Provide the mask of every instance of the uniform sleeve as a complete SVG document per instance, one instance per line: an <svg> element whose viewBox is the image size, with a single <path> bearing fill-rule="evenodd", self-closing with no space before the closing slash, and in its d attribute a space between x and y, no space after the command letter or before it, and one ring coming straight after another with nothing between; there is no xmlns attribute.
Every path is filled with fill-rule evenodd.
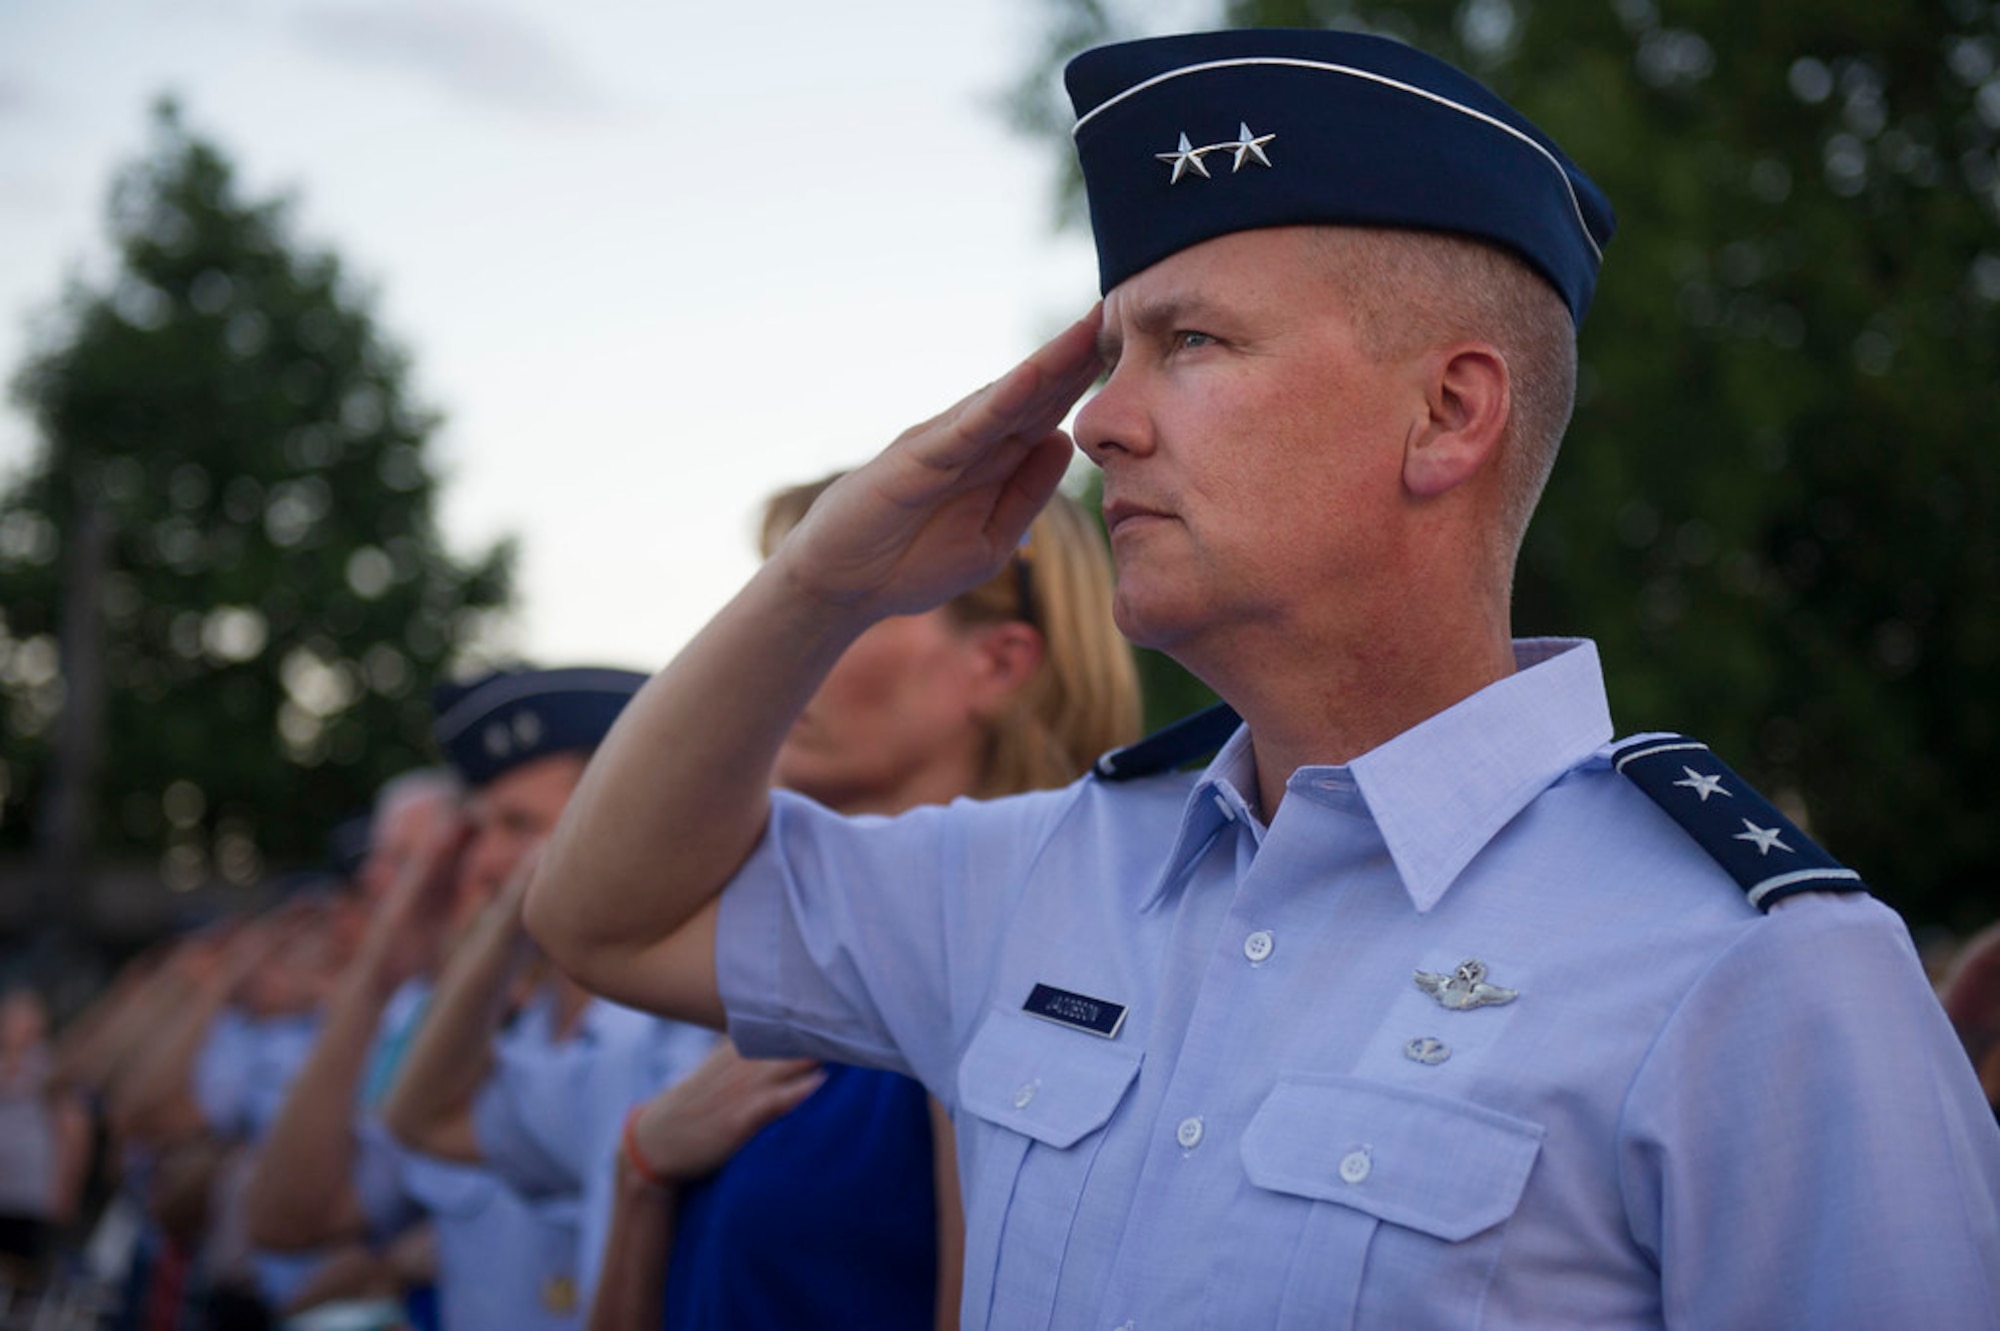
<svg viewBox="0 0 2000 1331"><path fill-rule="evenodd" d="M408 1155L390 1134L378 1116L364 1114L355 1126L355 1154L352 1167L352 1182L372 1241L384 1242L416 1221L421 1209L404 1185L404 1171Z"/></svg>
<svg viewBox="0 0 2000 1331"><path fill-rule="evenodd" d="M524 1198L535 1200L578 1193L582 1186L581 1131L584 1079L565 1063L565 1050L539 1037L509 1029L496 1040L494 1070L474 1100L473 1117L475 1137L486 1167Z"/></svg>
<svg viewBox="0 0 2000 1331"><path fill-rule="evenodd" d="M1781 905L1718 960L1671 1018L1630 1089L1621 1136L1621 1172L1634 1237L1659 1265L1666 1325L1696 1331L1921 1327L1934 1331L2000 1327L2000 1131L1928 986L1900 920L1873 900L1805 897Z"/></svg>
<svg viewBox="0 0 2000 1331"><path fill-rule="evenodd" d="M222 1138L244 1135L251 1131L250 1110L254 1031L240 1010L224 1009L211 1026L196 1057L191 1077L194 1099L209 1130Z"/></svg>
<svg viewBox="0 0 2000 1331"><path fill-rule="evenodd" d="M960 1039L1036 851L1067 800L1066 791L919 809L895 818L843 818L802 797L776 791L764 838L723 895L717 938L718 978L733 1038L746 1054L811 1056L904 1072L935 1088L948 1078Z"/></svg>
<svg viewBox="0 0 2000 1331"><path fill-rule="evenodd" d="M518 1089L503 1077L495 1077L482 1087L473 1106L474 1131L483 1162L500 1179L525 1199L535 1200L577 1192L582 1180L572 1163L547 1150L521 1111Z"/></svg>

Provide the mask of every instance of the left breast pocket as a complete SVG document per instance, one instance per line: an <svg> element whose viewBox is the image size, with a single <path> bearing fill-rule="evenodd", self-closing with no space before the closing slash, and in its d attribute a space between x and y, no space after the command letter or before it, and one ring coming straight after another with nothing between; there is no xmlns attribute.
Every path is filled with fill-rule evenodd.
<svg viewBox="0 0 2000 1331"><path fill-rule="evenodd" d="M986 1310L995 1282L1009 1289L1008 1314L1022 1325L1045 1325L1081 1194L1108 1124L1138 1072L1142 1056L1138 1048L1043 1021L1019 1011L990 1010L968 1047L958 1069L961 1137L974 1132L965 1192L974 1209L968 1211L966 1308Z"/></svg>
<svg viewBox="0 0 2000 1331"><path fill-rule="evenodd" d="M1463 1101L1342 1076L1293 1074L1282 1076L1251 1121L1242 1140L1243 1165L1265 1218L1290 1231L1291 1242L1272 1240L1245 1254L1245 1261L1281 1261L1284 1268L1265 1271L1266 1288L1281 1289L1279 1327L1351 1327L1363 1309L1381 1313L1360 1320L1410 1328L1432 1322L1410 1319L1415 1306L1441 1326L1471 1325L1500 1252L1500 1233L1518 1205L1546 1134L1541 1125Z"/></svg>

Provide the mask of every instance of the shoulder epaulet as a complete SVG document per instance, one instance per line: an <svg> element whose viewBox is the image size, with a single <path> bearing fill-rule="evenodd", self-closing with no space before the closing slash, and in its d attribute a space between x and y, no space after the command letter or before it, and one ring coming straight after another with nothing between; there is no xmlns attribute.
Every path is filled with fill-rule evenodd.
<svg viewBox="0 0 2000 1331"><path fill-rule="evenodd" d="M1103 754L1094 765L1094 774L1101 780L1118 782L1159 774L1207 757L1215 753L1241 723L1236 713L1226 704L1218 703L1210 708L1194 713L1132 744Z"/></svg>
<svg viewBox="0 0 2000 1331"><path fill-rule="evenodd" d="M1836 861L1710 751L1706 745L1679 735L1656 735L1628 743L1613 752L1613 764L1687 831L1743 888L1751 905L1766 912L1778 901L1801 892L1867 892L1859 874Z"/></svg>

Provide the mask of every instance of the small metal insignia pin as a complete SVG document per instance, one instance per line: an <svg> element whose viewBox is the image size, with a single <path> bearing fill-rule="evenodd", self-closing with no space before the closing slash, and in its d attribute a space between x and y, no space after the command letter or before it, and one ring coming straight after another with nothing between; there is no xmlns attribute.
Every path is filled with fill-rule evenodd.
<svg viewBox="0 0 2000 1331"><path fill-rule="evenodd" d="M1207 179L1210 174L1202 159L1204 154L1213 150L1213 146L1195 149L1186 133L1182 132L1179 136L1178 150L1173 152L1155 154L1156 158L1173 166L1170 184L1176 184L1190 171Z"/></svg>
<svg viewBox="0 0 2000 1331"><path fill-rule="evenodd" d="M1249 161L1270 169L1272 162L1264 147L1277 137L1274 133L1254 134L1246 122L1240 121L1237 139L1195 146L1185 132L1179 133L1177 150L1153 154L1156 159L1170 165L1172 169L1170 184L1177 184L1186 176L1191 174L1207 179L1212 177L1204 158L1209 154L1226 152L1232 155L1231 173L1240 172Z"/></svg>
<svg viewBox="0 0 2000 1331"><path fill-rule="evenodd" d="M1225 147L1234 152L1233 171L1240 171L1248 159L1268 168L1273 165L1264 150L1264 145L1274 140L1276 134L1254 135L1245 121L1239 127L1239 137L1233 144L1217 146Z"/></svg>
<svg viewBox="0 0 2000 1331"><path fill-rule="evenodd" d="M1419 970L1413 975L1417 986L1433 996L1441 1006L1454 1011L1501 1005L1511 1002L1518 996L1518 991L1485 983L1487 969L1484 963L1473 958L1462 962L1448 975Z"/></svg>
<svg viewBox="0 0 2000 1331"><path fill-rule="evenodd" d="M1425 1036L1412 1039L1404 1047L1405 1055L1412 1060L1428 1066L1438 1065L1450 1058L1451 1054L1449 1047L1435 1037Z"/></svg>

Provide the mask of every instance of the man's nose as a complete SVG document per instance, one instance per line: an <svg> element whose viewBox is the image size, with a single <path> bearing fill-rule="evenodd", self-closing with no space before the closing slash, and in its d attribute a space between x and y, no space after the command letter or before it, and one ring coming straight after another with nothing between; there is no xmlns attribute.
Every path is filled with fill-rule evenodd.
<svg viewBox="0 0 2000 1331"><path fill-rule="evenodd" d="M1118 453L1135 456L1151 453L1153 445L1150 418L1144 407L1137 373L1129 368L1118 368L1079 409L1073 423L1073 436L1079 448L1098 466L1103 467L1108 456Z"/></svg>

